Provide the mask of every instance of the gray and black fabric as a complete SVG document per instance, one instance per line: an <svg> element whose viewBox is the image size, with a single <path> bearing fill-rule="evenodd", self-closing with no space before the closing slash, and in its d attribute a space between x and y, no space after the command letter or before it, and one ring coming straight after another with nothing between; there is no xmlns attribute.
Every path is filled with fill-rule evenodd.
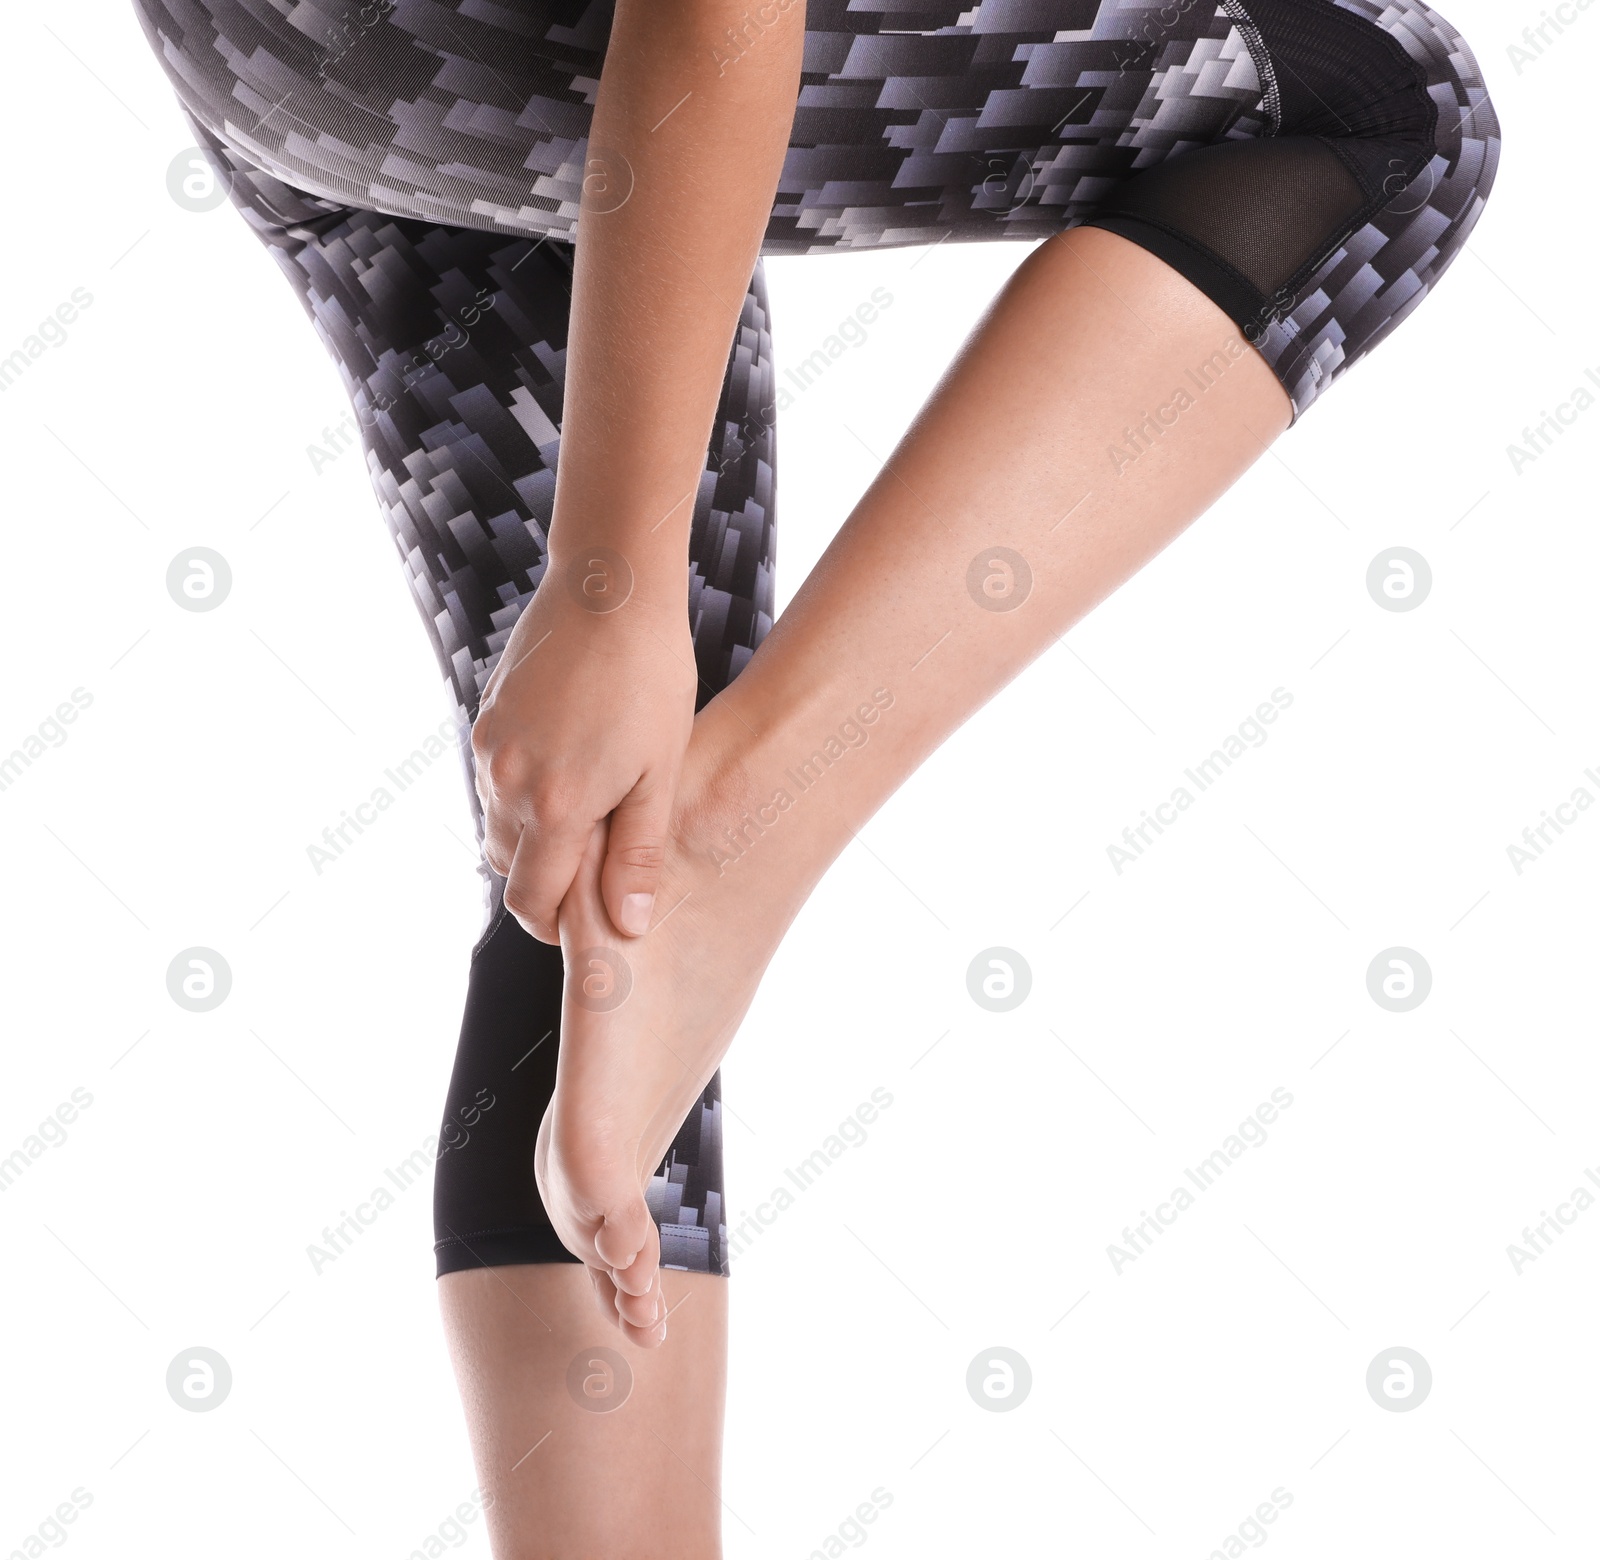
<svg viewBox="0 0 1600 1560"><path fill-rule="evenodd" d="M767 256L964 241L1041 240L1085 223L1109 229L1159 256L1212 298L1274 370L1298 416L1418 305L1466 242L1495 178L1500 130L1472 52L1452 26L1418 0L807 0L804 67L791 138L762 250ZM181 0L134 0L147 34L235 203L277 259L339 367L362 429L368 468L453 694L481 845L468 736L487 677L543 571L558 446L573 237L591 153L587 133L611 23L611 0ZM503 884L485 862L486 927L476 948L434 1183L438 1269L565 1259L537 1197L529 1157L553 1085L561 983L560 954L528 938L502 906ZM775 384L765 292L758 264L738 327L692 527L687 591L704 701L740 671L772 623ZM719 1083L714 1078L648 1190L669 1266L727 1272ZM727 68L760 39L760 7L719 52Z"/></svg>
<svg viewBox="0 0 1600 1560"><path fill-rule="evenodd" d="M341 374L360 429L371 480L453 698L485 893L485 928L472 955L466 1005L439 1138L434 1187L437 1269L572 1259L556 1238L538 1196L530 1164L533 1138L554 1090L563 970L561 952L528 936L503 905L504 883L482 854L484 823L472 776L470 729L500 652L543 575L553 501L572 272L572 245L378 214L307 195L248 163L197 122L195 135L229 183L231 197L294 288ZM748 290L691 519L687 593L702 705L741 670L773 622L774 477L773 372L764 278L759 263ZM726 1272L719 1074L711 1079L646 1192L661 1229L663 1262L693 1271Z"/></svg>

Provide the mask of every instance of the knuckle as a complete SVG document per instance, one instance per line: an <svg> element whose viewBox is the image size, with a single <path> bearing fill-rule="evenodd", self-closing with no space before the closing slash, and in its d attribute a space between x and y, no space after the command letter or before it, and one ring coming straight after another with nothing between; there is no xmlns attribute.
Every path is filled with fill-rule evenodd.
<svg viewBox="0 0 1600 1560"><path fill-rule="evenodd" d="M483 848L484 858L495 872L504 878L509 873L514 852L505 835L499 830L491 826L486 835Z"/></svg>
<svg viewBox="0 0 1600 1560"><path fill-rule="evenodd" d="M666 852L664 843L653 841L634 841L612 848L608 853L610 861L632 868L648 871L659 871L664 864Z"/></svg>
<svg viewBox="0 0 1600 1560"><path fill-rule="evenodd" d="M499 743L487 746L486 751L480 753L475 745L475 751L480 773L486 774L491 788L501 794L514 791L526 780L528 765L524 754L514 745Z"/></svg>
<svg viewBox="0 0 1600 1560"><path fill-rule="evenodd" d="M554 828L564 823L575 810L576 798L573 786L560 773L544 773L528 787L529 804L534 817L545 829Z"/></svg>
<svg viewBox="0 0 1600 1560"><path fill-rule="evenodd" d="M520 823L502 804L492 801L485 807L484 826L484 854L503 876L509 871L518 847L522 831Z"/></svg>
<svg viewBox="0 0 1600 1560"><path fill-rule="evenodd" d="M470 749L475 762L481 765L486 764L499 744L488 710L483 710L471 726L469 740Z"/></svg>
<svg viewBox="0 0 1600 1560"><path fill-rule="evenodd" d="M542 909L533 893L526 884L514 883L507 886L504 895L505 906L514 915L527 918L542 923L544 919Z"/></svg>

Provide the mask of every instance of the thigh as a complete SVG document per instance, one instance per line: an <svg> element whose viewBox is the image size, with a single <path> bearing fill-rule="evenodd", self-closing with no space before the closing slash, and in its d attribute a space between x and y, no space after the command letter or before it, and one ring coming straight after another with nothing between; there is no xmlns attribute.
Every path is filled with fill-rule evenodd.
<svg viewBox="0 0 1600 1560"><path fill-rule="evenodd" d="M600 1555L610 1560L699 1560L720 1553L720 1476L728 1287L715 1277L667 1272L663 1284L672 1319L672 1346L652 1351L633 1347L600 1315L586 1268L520 1265L447 1274L438 1284L445 1330L466 1414L496 1557L501 1560Z"/></svg>
<svg viewBox="0 0 1600 1560"><path fill-rule="evenodd" d="M1244 6L1224 0L929 0L909 12L903 0L807 0L805 69L764 252L793 254L957 240L1034 239L1056 232L1097 201L1109 185L1175 149L1268 128L1266 99L1238 21ZM572 239L587 165L587 136L612 16L606 0L527 0L516 6L429 6L401 0L304 0L288 10L236 0L134 0L143 27L188 112L247 161L298 188L348 205L459 226ZM723 72L761 45L760 7L752 7L719 56Z"/></svg>

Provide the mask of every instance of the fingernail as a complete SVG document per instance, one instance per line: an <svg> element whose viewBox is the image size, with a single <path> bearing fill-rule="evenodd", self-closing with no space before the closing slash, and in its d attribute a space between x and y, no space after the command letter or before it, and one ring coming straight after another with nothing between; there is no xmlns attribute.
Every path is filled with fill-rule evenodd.
<svg viewBox="0 0 1600 1560"><path fill-rule="evenodd" d="M649 930L655 895L643 893L633 893L624 896L621 905L622 929L632 935L642 935Z"/></svg>

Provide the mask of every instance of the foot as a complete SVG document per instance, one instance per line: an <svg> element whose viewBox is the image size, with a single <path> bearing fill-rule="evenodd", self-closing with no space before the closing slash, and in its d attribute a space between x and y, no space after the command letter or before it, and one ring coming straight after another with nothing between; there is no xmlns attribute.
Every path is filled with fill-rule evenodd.
<svg viewBox="0 0 1600 1560"><path fill-rule="evenodd" d="M763 829L756 797L743 769L691 743L656 899L657 920L645 936L628 940L615 932L601 896L600 875L606 848L605 824L598 826L558 917L566 974L556 1090L536 1140L535 1169L541 1195L562 1243L587 1265L602 1303L632 1342L653 1348L666 1338L658 1231L645 1203L644 1189L731 1043L780 938L809 891L803 822L762 808L774 822Z"/></svg>

